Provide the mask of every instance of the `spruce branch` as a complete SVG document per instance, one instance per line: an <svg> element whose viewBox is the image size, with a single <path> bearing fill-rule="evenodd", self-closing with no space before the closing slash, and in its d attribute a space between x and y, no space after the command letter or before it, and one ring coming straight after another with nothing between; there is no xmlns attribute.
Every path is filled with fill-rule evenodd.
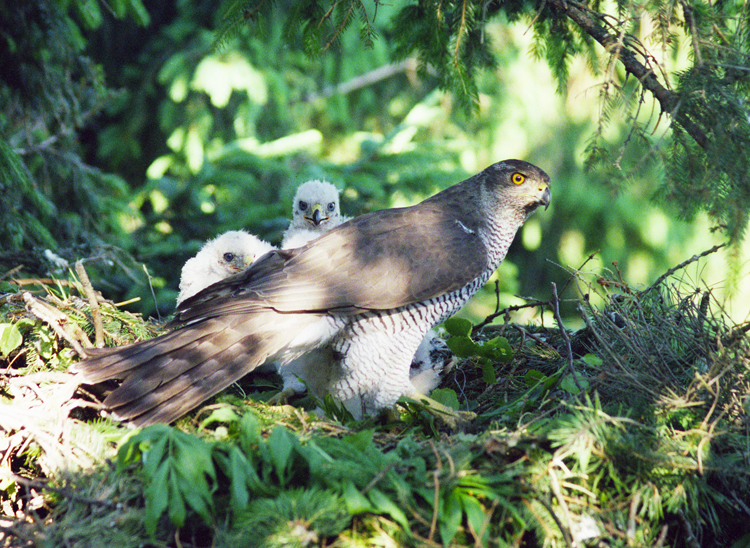
<svg viewBox="0 0 750 548"><path fill-rule="evenodd" d="M587 35L591 37L620 61L627 72L637 78L643 87L652 93L659 103L662 111L669 114L694 140L701 148L706 149L708 143L708 139L704 131L694 122L690 119L688 114L680 109L680 95L664 86L657 77L653 69L646 63L640 61L633 50L637 49L629 41L625 43L621 42L616 35L607 30L587 8L577 2L566 0L546 0L549 6L554 10L563 14L578 25ZM644 52L640 52L641 57L647 58Z"/></svg>

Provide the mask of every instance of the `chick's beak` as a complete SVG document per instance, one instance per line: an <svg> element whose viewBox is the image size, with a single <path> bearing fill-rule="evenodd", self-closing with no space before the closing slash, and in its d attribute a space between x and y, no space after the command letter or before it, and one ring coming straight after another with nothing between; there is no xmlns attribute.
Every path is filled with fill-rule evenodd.
<svg viewBox="0 0 750 548"><path fill-rule="evenodd" d="M321 204L315 203L310 209L310 214L304 216L307 221L312 223L315 226L319 226L323 221L328 219L328 217L324 215L324 210Z"/></svg>

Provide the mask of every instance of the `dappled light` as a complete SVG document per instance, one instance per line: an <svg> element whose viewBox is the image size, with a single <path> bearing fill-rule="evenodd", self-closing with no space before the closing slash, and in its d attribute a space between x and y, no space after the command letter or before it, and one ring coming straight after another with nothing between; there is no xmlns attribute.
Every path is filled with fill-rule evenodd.
<svg viewBox="0 0 750 548"><path fill-rule="evenodd" d="M750 13L742 2L545 0L523 2L453 1L282 0L147 2L143 0L23 0L0 11L0 546L141 548L148 545L192 548L404 546L568 548L590 546L741 548L750 536L750 404L750 85ZM407 329L379 329L395 316L411 327L404 295L430 295L438 285L462 291L488 245L453 212L482 202L457 199L432 226L385 209L411 207L499 161L516 158L536 165L550 175L552 200L519 228L501 264L452 319L430 326L422 342ZM187 297L180 273L210 239L240 229L278 248L288 234L298 187L311 179L330 182L347 220L321 247L278 249L248 269L248 250L215 249L222 271ZM283 360L304 350L306 359L296 370ZM347 231L372 213L383 222ZM154 425L133 431L126 419ZM285 391L291 377L301 390Z"/></svg>

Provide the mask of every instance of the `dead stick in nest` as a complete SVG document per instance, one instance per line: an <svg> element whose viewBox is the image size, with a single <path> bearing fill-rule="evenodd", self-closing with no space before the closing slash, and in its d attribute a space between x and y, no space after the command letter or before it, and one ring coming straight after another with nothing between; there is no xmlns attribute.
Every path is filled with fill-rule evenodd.
<svg viewBox="0 0 750 548"><path fill-rule="evenodd" d="M35 297L30 292L24 292L23 297L27 310L50 326L57 335L67 341L80 356L86 356L84 348L93 348L92 344L86 335L66 314L43 301ZM67 331L66 327L70 329L73 333Z"/></svg>
<svg viewBox="0 0 750 548"><path fill-rule="evenodd" d="M510 326L520 333L523 337L527 337L527 336L537 342L538 344L551 350L557 354L560 355L559 351L554 347L550 344L545 341L535 334L528 331L522 327L514 324ZM522 344L518 346L523 346L524 339L522 339Z"/></svg>
<svg viewBox="0 0 750 548"><path fill-rule="evenodd" d="M92 315L95 331L95 347L100 348L104 347L104 334L102 318L98 303L98 298L81 260L75 262L75 269L88 300Z"/></svg>
<svg viewBox="0 0 750 548"><path fill-rule="evenodd" d="M7 470L0 469L0 477L11 480L19 484L39 490L46 490L61 494L64 498L90 505L96 505L111 508L116 508L121 503L81 496L66 488L55 487L46 481L42 480L31 480L13 473Z"/></svg>
<svg viewBox="0 0 750 548"><path fill-rule="evenodd" d="M571 373L576 386L579 390L579 394L584 392L579 382L574 368L571 342L563 323L559 310L559 302L556 285L553 281L551 284L553 298L552 302L554 315L557 322L559 330L564 341L565 342L568 362L568 367Z"/></svg>

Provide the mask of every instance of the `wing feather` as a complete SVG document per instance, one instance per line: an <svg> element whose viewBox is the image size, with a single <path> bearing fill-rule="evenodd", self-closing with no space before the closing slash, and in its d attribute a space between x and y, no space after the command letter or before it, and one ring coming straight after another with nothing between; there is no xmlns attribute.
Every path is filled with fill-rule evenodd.
<svg viewBox="0 0 750 548"><path fill-rule="evenodd" d="M240 314L265 307L283 313L319 313L329 311L356 313L365 310L389 310L430 299L462 288L487 269L487 254L479 234L480 226L468 227L459 222L449 200L446 205L445 196L439 205L428 200L413 207L378 211L355 218L335 228L320 238L299 249L274 251L260 259L244 272L222 281L185 303L178 312L177 320L183 322L228 314ZM455 204L455 212L461 211L460 204Z"/></svg>

